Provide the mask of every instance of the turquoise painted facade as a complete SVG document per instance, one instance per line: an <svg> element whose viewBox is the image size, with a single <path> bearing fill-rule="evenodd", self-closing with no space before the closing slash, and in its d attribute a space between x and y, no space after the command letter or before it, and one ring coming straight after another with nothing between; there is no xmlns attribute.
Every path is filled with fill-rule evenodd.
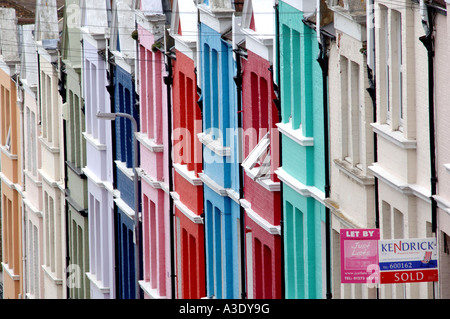
<svg viewBox="0 0 450 319"><path fill-rule="evenodd" d="M325 182L322 71L317 60L319 49L316 31L303 22L304 14L300 11L280 0L279 6L280 54L280 79L282 123L278 124L282 137L282 165L277 174L282 182L283 202L285 274L285 298L311 299L322 298L324 293L324 243L325 207L323 203Z"/></svg>

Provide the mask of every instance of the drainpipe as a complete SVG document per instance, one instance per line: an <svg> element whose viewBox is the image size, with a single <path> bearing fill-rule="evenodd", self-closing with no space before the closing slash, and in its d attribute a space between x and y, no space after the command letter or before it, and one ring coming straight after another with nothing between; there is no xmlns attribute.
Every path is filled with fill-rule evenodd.
<svg viewBox="0 0 450 319"><path fill-rule="evenodd" d="M172 149L172 117L171 86L173 84L172 61L176 57L169 51L164 53L167 58L166 70L168 73L164 78L164 82L166 86L167 90L167 111L168 133L168 164L169 168L168 172L169 194L169 199L170 233L170 248L171 260L170 264L171 270L171 283L172 287L171 291L172 299L176 299L175 262L175 257L174 224L174 216L175 218L173 207L174 203L171 194L173 191L173 181L172 172L173 168Z"/></svg>
<svg viewBox="0 0 450 319"><path fill-rule="evenodd" d="M69 214L67 197L68 195L68 187L67 180L68 182L67 158L67 148L65 147L63 148L64 168L64 175L65 211L66 245L66 271L70 263L70 258L69 235L69 225L68 218ZM65 79L66 81L64 70L64 66L61 66L59 84L59 88L58 90L62 100L62 104L66 103L66 98ZM63 132L63 141L66 142L67 130L67 120L63 118L63 128L62 126ZM66 284L66 298L70 300L70 289L68 284Z"/></svg>
<svg viewBox="0 0 450 319"><path fill-rule="evenodd" d="M236 85L237 89L237 96L238 118L238 130L241 135L243 127L242 102L242 76L241 57L245 54L239 49L235 49L233 50L236 55L237 68L237 72L233 79ZM247 299L246 284L246 274L245 251L245 210L241 203L240 206L240 230L241 234L240 238L241 248L241 299ZM243 168L241 164L242 160L240 155L238 159L239 169L239 198L242 199L244 198L244 173ZM240 151L243 152L243 144L242 135L241 136L239 145L240 147Z"/></svg>
<svg viewBox="0 0 450 319"><path fill-rule="evenodd" d="M281 69L280 54L280 40L279 17L279 2L280 1L276 0L274 6L275 12L276 42L277 78L277 84L273 83L276 97L273 101L277 109L278 115L278 119L280 123L282 122L281 103L281 74L280 67ZM285 299L285 274L284 270L285 265L284 254L284 240L283 199L283 183L280 179L280 211L281 217L280 221L281 253L281 299ZM279 141L279 167L282 167L282 136L280 132L278 133Z"/></svg>
<svg viewBox="0 0 450 319"><path fill-rule="evenodd" d="M428 9L423 0L421 0L420 4L422 19L422 23L426 34L418 39L423 43L423 44L427 50L428 60L428 89L429 93L428 97L429 109L429 137L430 149L431 191L431 210L432 232L436 234L437 226L437 203L434 197L437 192L436 158L435 147L435 134L434 111L434 51L433 25L432 10L428 10Z"/></svg>
<svg viewBox="0 0 450 319"><path fill-rule="evenodd" d="M328 71L328 55L326 48L325 38L321 34L319 45L320 54L317 60L322 70L323 90L323 108L324 138L324 149L325 183L325 198L329 198L330 194L329 152L328 129L328 87L327 83ZM331 282L331 246L330 241L331 233L330 209L325 204L326 242L326 299L332 299Z"/></svg>
<svg viewBox="0 0 450 319"><path fill-rule="evenodd" d="M368 76L369 88L366 89L370 96L372 100L373 108L373 112L372 116L373 120L373 124L377 122L377 112L376 89L376 79L374 71L375 69L375 40L374 15L374 5L373 0L371 0L367 7L367 12L366 12L368 19L373 19L367 22L368 27L367 30L368 34L367 39L368 44L367 47L367 68ZM379 193L378 178L374 175L374 186L375 208L375 226L377 229L380 227L379 222ZM378 161L378 146L377 134L373 131L373 140L374 164Z"/></svg>
<svg viewBox="0 0 450 319"><path fill-rule="evenodd" d="M114 68L115 66L112 60L113 56L109 49L110 47L110 39L108 38L105 40L107 41L105 53L105 62L107 66L108 85L106 87L108 93L110 97L110 112L114 112L115 104L115 97ZM119 300L119 295L118 291L119 285L119 275L117 267L118 262L119 250L117 243L114 243L114 250L115 254L114 261L115 293L115 298ZM116 153L116 140L115 127L113 122L109 121L111 136L112 156L114 157ZM117 219L117 206L113 205L113 211L114 234L118 234ZM113 189L116 189L117 185L116 186L117 175L113 165L112 174L113 172ZM114 159L111 159L113 163Z"/></svg>
<svg viewBox="0 0 450 319"><path fill-rule="evenodd" d="M202 122L202 126L201 126L203 129L203 101L201 89L197 84L197 93L199 97L197 101L197 104L199 108L200 112L200 117ZM205 295L207 292L207 271L206 258L202 258L204 259L204 264L205 270L204 274L205 290ZM203 228L204 231L203 234L204 241L203 242L204 254L206 254L206 236L205 225ZM201 217L203 222L203 226L205 223L205 214L204 203L202 203L202 212ZM194 71L196 76L196 84L197 82L197 70L195 67ZM201 156L203 162L203 146L202 148L201 146L200 151L202 152L202 156ZM202 194L204 194L204 186L202 182ZM203 167L203 163L202 161L202 169Z"/></svg>

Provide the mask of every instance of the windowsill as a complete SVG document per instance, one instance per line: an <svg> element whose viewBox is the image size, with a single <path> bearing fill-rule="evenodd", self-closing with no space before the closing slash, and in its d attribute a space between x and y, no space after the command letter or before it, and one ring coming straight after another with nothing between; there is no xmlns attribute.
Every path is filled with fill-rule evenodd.
<svg viewBox="0 0 450 319"><path fill-rule="evenodd" d="M446 164L443 164L444 167L449 174L450 172L450 163Z"/></svg>
<svg viewBox="0 0 450 319"><path fill-rule="evenodd" d="M38 173L37 175L33 175L30 170L24 170L24 174L27 178L33 182L36 187L38 187L42 186L42 181L38 179Z"/></svg>
<svg viewBox="0 0 450 319"><path fill-rule="evenodd" d="M134 176L134 173L132 168L130 168L126 167L126 163L118 160L114 161L114 162L119 170L124 174L131 180L133 180Z"/></svg>
<svg viewBox="0 0 450 319"><path fill-rule="evenodd" d="M223 146L221 141L217 139L218 140L213 140L212 134L204 133L199 133L197 135L200 142L215 153L220 156L229 156L231 155L231 151L230 147L224 146Z"/></svg>
<svg viewBox="0 0 450 319"><path fill-rule="evenodd" d="M9 277L14 280L18 280L20 279L20 275L16 275L13 273L13 269L9 268L8 264L3 262L2 263L2 268L4 271L4 273L8 274Z"/></svg>
<svg viewBox="0 0 450 319"><path fill-rule="evenodd" d="M103 286L101 282L98 279L97 281L96 275L89 273L91 272L86 272L86 275L89 280L101 293L106 294L104 293L109 293L110 289L111 288L107 287Z"/></svg>
<svg viewBox="0 0 450 319"><path fill-rule="evenodd" d="M387 124L372 123L371 126L373 127L373 131L379 136L380 136L403 149L416 149L417 147L417 141L415 140L409 140L405 138L404 139L403 132L401 131L392 131L391 127Z"/></svg>
<svg viewBox="0 0 450 319"><path fill-rule="evenodd" d="M67 167L69 167L75 174L81 178L85 178L86 177L81 168L76 166L73 162L68 161L64 162L66 163Z"/></svg>
<svg viewBox="0 0 450 319"><path fill-rule="evenodd" d="M179 194L175 192L171 192L171 197L173 198L174 204L183 215L194 223L197 224L203 224L204 222L202 217L196 214L192 211L184 204L182 202L180 199Z"/></svg>
<svg viewBox="0 0 450 319"><path fill-rule="evenodd" d="M2 153L6 155L9 159L13 160L17 160L18 159L18 155L10 153L10 152L4 145L0 145L0 149Z"/></svg>
<svg viewBox="0 0 450 319"><path fill-rule="evenodd" d="M334 159L334 163L335 163L339 170L348 176L359 184L365 186L374 184L374 178L370 176L364 175L364 173L357 167L352 166L351 164L344 160L336 159Z"/></svg>
<svg viewBox="0 0 450 319"><path fill-rule="evenodd" d="M431 195L429 190L420 185L416 184L411 184L407 183L403 180L397 177L376 163L369 167L372 172L378 179L404 195L413 195L420 198L428 203L430 200Z"/></svg>
<svg viewBox="0 0 450 319"><path fill-rule="evenodd" d="M50 142L45 138L41 136L40 135L38 139L41 144L42 145L50 152L56 154L54 153L59 153L60 149L57 147L52 146Z"/></svg>
<svg viewBox="0 0 450 319"><path fill-rule="evenodd" d="M151 288L151 286L150 282L142 280L138 281L139 285L145 293L153 299L166 299L166 297L162 296L159 295L156 289Z"/></svg>
<svg viewBox="0 0 450 319"><path fill-rule="evenodd" d="M272 224L265 219L263 218L251 208L251 203L244 199L240 200L242 206L245 210L247 214L248 217L250 218L262 228L270 234L275 235L281 235L281 226Z"/></svg>
<svg viewBox="0 0 450 319"><path fill-rule="evenodd" d="M148 184L155 189L162 189L161 183L162 183L146 173L144 169L140 168L136 168L136 171L140 179L143 180Z"/></svg>
<svg viewBox="0 0 450 319"><path fill-rule="evenodd" d="M95 138L90 134L86 132L82 132L82 134L87 142L89 142L93 147L99 151L103 151L107 149L106 145L105 144L101 144L98 139Z"/></svg>
<svg viewBox="0 0 450 319"><path fill-rule="evenodd" d="M179 174L183 177L193 185L196 186L201 186L203 183L200 178L196 176L194 171L190 171L187 169L187 165L175 164L173 164L174 168L177 172Z"/></svg>
<svg viewBox="0 0 450 319"><path fill-rule="evenodd" d="M140 143L140 144L144 146L152 152L163 152L164 148L164 145L162 144L156 144L154 139L150 139L146 133L139 132L135 134L136 138Z"/></svg>
<svg viewBox="0 0 450 319"><path fill-rule="evenodd" d="M296 142L297 143L302 146L314 146L314 138L310 137L306 137L302 135L301 129L292 129L292 124L290 123L277 123L276 125L278 128L279 132L280 132Z"/></svg>
<svg viewBox="0 0 450 319"><path fill-rule="evenodd" d="M62 285L63 281L63 280L58 278L55 272L52 272L46 265L42 265L42 269L43 269L45 274L56 284L58 285Z"/></svg>

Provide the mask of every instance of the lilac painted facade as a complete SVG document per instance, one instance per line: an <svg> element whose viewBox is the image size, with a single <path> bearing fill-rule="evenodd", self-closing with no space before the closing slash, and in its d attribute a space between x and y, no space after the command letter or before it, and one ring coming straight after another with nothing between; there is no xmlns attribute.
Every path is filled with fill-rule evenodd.
<svg viewBox="0 0 450 319"><path fill-rule="evenodd" d="M83 134L86 141L87 166L82 169L88 180L89 238L89 256L90 260L88 276L91 289L90 294L92 299L115 299L115 267L114 196L115 192L113 186L112 137L111 122L96 119L97 112L111 112L110 96L107 90L108 82L108 65L101 53L107 54L105 50L107 43L103 29L108 26L107 11L109 1L96 2L92 1L86 1L86 19L82 24L83 54L83 75L86 129ZM95 13L94 17L89 15Z"/></svg>

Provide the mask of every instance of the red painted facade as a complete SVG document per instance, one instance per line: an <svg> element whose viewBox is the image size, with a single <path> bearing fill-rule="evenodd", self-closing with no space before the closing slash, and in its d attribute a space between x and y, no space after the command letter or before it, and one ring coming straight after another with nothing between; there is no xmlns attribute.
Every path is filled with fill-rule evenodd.
<svg viewBox="0 0 450 319"><path fill-rule="evenodd" d="M253 294L253 298L259 298L270 299L281 298L281 236L277 233L273 233L273 229L281 224L280 190L269 189L245 174L244 181L244 199L250 204L250 208L246 208L247 240L251 240L253 269L247 269L253 273L247 280L253 280L248 287L253 287L253 291L247 294ZM273 172L278 166L278 132L275 125L278 121L278 112L273 102L274 96L272 77L270 70L270 62L251 51L247 51L247 58L242 60L243 77L242 88L243 125L245 138L244 143L244 157L245 159L257 143L270 130L270 151L271 155L270 180L272 184L279 181ZM262 226L261 220L273 226L270 231ZM256 132L252 139L251 132Z"/></svg>
<svg viewBox="0 0 450 319"><path fill-rule="evenodd" d="M204 245L204 226L199 217L203 212L203 188L198 174L202 169L202 147L196 135L202 131L201 112L198 105L197 82L194 61L180 51L176 51L176 59L173 63L173 138L174 170L174 190L178 197L175 201L175 213L177 273L178 286L177 298L190 299L197 299L205 296L205 268Z"/></svg>

